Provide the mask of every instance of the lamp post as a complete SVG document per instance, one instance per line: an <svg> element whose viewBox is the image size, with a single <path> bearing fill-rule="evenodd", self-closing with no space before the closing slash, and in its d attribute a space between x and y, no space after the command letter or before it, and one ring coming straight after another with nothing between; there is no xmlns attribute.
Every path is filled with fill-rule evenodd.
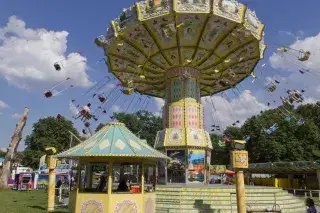
<svg viewBox="0 0 320 213"><path fill-rule="evenodd" d="M236 185L237 205L237 209L238 213L246 213L246 206L245 191L244 178L244 174L243 169L248 168L248 152L243 150L235 150L231 152L231 162L236 173Z"/></svg>
<svg viewBox="0 0 320 213"><path fill-rule="evenodd" d="M56 149L53 147L49 147L45 149L47 156L47 163L49 171L49 175L48 180L49 178L48 189L48 205L47 209L49 213L50 212L54 211L55 197L55 183L56 175L55 171L56 163L56 159L52 156L56 153Z"/></svg>

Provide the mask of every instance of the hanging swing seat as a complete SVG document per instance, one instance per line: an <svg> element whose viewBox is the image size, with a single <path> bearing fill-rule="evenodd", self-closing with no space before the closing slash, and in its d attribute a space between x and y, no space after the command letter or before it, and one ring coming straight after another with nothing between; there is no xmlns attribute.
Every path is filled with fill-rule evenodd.
<svg viewBox="0 0 320 213"><path fill-rule="evenodd" d="M304 124L304 120L303 119L299 119L297 122L297 125L300 126Z"/></svg>
<svg viewBox="0 0 320 213"><path fill-rule="evenodd" d="M57 119L62 119L64 117L60 114L58 114L57 117Z"/></svg>
<svg viewBox="0 0 320 213"><path fill-rule="evenodd" d="M50 91L46 91L44 94L46 98L51 98L53 95L54 94Z"/></svg>
<svg viewBox="0 0 320 213"><path fill-rule="evenodd" d="M98 47L106 47L107 43L107 42L104 36L100 36L96 38L95 39L94 41L95 43Z"/></svg>
<svg viewBox="0 0 320 213"><path fill-rule="evenodd" d="M284 52L284 53L288 52L288 49L284 47L281 47L276 49L280 52Z"/></svg>
<svg viewBox="0 0 320 213"><path fill-rule="evenodd" d="M271 83L268 85L268 91L270 92L274 92L276 89L277 88L275 84Z"/></svg>
<svg viewBox="0 0 320 213"><path fill-rule="evenodd" d="M320 107L320 101L317 101L316 105L319 107Z"/></svg>
<svg viewBox="0 0 320 213"><path fill-rule="evenodd" d="M263 129L263 130L265 133L270 135L271 134L275 132L278 128L278 124L276 123L274 124L269 128L267 129Z"/></svg>
<svg viewBox="0 0 320 213"><path fill-rule="evenodd" d="M245 136L244 139L247 143L250 139L250 136Z"/></svg>
<svg viewBox="0 0 320 213"><path fill-rule="evenodd" d="M175 24L169 24L165 26L164 26L162 30L164 35L165 35L166 38L169 38L173 36L176 31L176 29L174 25Z"/></svg>
<svg viewBox="0 0 320 213"><path fill-rule="evenodd" d="M132 88L128 88L130 89L124 89L122 92L123 94L128 95L132 95L134 91L134 89Z"/></svg>
<svg viewBox="0 0 320 213"><path fill-rule="evenodd" d="M133 81L131 80L127 81L123 81L122 83L122 86L125 87L131 88L133 83Z"/></svg>
<svg viewBox="0 0 320 213"><path fill-rule="evenodd" d="M107 100L106 97L102 96L104 95L99 95L98 98L101 103L103 103Z"/></svg>
<svg viewBox="0 0 320 213"><path fill-rule="evenodd" d="M286 116L285 119L287 121L291 121L292 119L292 117L290 116Z"/></svg>
<svg viewBox="0 0 320 213"><path fill-rule="evenodd" d="M61 69L61 67L59 63L54 63L54 67L56 71L60 71Z"/></svg>
<svg viewBox="0 0 320 213"><path fill-rule="evenodd" d="M90 128L90 123L89 122L85 122L84 126L88 128L89 126Z"/></svg>
<svg viewBox="0 0 320 213"><path fill-rule="evenodd" d="M308 51L303 52L305 51L300 51L300 55L298 59L300 61L305 61L309 60L311 53L312 52Z"/></svg>

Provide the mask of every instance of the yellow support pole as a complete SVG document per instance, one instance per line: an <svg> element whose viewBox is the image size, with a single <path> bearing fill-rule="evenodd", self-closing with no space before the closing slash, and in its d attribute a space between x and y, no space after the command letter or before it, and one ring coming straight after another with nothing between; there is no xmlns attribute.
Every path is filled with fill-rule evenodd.
<svg viewBox="0 0 320 213"><path fill-rule="evenodd" d="M142 172L140 173L142 173L141 178L141 194L144 194L144 186L145 182L144 173L145 166L143 162L142 164L142 169L141 167Z"/></svg>
<svg viewBox="0 0 320 213"><path fill-rule="evenodd" d="M47 209L49 212L54 211L55 199L55 182L56 176L55 171L56 163L56 159L51 156L49 158L48 168L49 166L49 175L48 192L48 209Z"/></svg>
<svg viewBox="0 0 320 213"><path fill-rule="evenodd" d="M237 171L236 174L236 187L237 201L237 205L238 213L246 213L246 205L245 192L244 179L244 175L243 171Z"/></svg>
<svg viewBox="0 0 320 213"><path fill-rule="evenodd" d="M248 168L248 152L243 150L235 150L231 152L231 161L232 165L236 172L236 185L237 205L237 209L238 213L246 213L246 202L245 193L244 176L243 169Z"/></svg>

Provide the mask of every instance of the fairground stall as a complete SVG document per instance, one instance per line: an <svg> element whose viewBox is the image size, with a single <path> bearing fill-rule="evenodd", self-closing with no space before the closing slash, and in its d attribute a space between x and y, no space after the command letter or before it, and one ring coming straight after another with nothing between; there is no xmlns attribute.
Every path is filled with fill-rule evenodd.
<svg viewBox="0 0 320 213"><path fill-rule="evenodd" d="M157 151L141 140L126 128L124 124L120 123L112 122L98 132L86 141L58 155L57 158L73 158L79 160L78 169L78 188L70 197L69 212L83 213L118 212L134 213L151 212L155 212L155 199L156 161L159 159L168 159L168 157Z"/></svg>

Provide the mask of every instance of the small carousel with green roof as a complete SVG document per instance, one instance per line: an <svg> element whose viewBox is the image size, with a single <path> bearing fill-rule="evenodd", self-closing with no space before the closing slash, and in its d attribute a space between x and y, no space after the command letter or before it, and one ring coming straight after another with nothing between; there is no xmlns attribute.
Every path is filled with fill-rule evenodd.
<svg viewBox="0 0 320 213"><path fill-rule="evenodd" d="M69 212L84 213L90 213L115 212L119 213L130 212L130 213L155 212L155 200L156 164L157 160L169 158L151 147L144 141L140 139L136 136L121 123L112 122L98 132L90 138L82 143L64 152L57 155L58 158L71 158L79 160L78 166L77 189L70 197Z"/></svg>

